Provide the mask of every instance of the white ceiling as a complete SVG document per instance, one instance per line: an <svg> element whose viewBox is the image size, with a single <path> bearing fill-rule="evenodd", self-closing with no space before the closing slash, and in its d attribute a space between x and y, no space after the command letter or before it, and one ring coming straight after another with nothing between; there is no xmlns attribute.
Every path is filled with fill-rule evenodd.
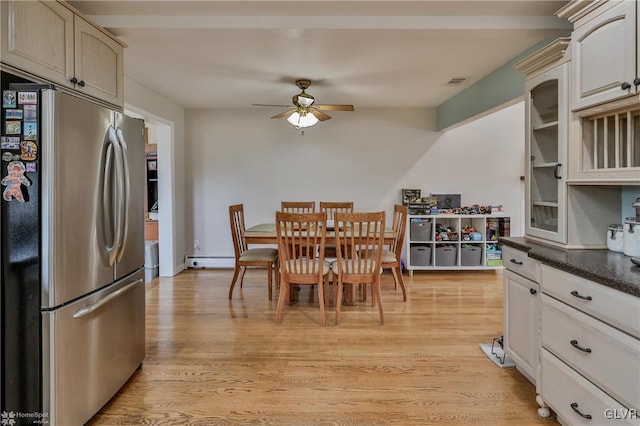
<svg viewBox="0 0 640 426"><path fill-rule="evenodd" d="M114 1L69 1L69 3L99 24L108 29L128 46L125 50L125 75L187 108L238 108L257 103L290 105L292 95L300 91L293 83L298 78L312 79L312 85L307 91L320 103L354 104L356 108L397 107L434 108L543 39L567 34L570 24L553 15L567 1L508 0L383 1L353 0L331 1L294 0ZM468 81L458 86L448 86L447 82L454 77L467 77Z"/></svg>

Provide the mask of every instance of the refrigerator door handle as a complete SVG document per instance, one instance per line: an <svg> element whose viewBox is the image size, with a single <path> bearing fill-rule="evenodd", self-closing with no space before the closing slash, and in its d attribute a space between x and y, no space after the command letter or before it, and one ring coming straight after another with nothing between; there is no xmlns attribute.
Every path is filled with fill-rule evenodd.
<svg viewBox="0 0 640 426"><path fill-rule="evenodd" d="M112 174L114 155L116 136L113 127L109 127L105 135L102 152L101 164L102 168L101 172L102 202L101 208L102 214L102 227L105 249L108 256L109 265L111 266L115 263L116 255L118 233L113 231L109 234L108 229L117 228L119 223L113 214L113 179Z"/></svg>
<svg viewBox="0 0 640 426"><path fill-rule="evenodd" d="M143 281L142 279L138 279L126 286L112 293L95 303L91 305L82 308L75 312L72 317L73 319L77 319L88 315L107 303L111 302L110 301L119 297L128 291L134 288L135 286Z"/></svg>
<svg viewBox="0 0 640 426"><path fill-rule="evenodd" d="M122 231L117 261L120 261L123 257L126 250L126 244L129 228L128 212L130 203L130 177L127 150L127 145L122 131L119 127L116 131L117 139L121 149L122 173L122 182L123 191L120 192L121 196L124 192L124 199L121 198L123 205L121 220L123 223Z"/></svg>
<svg viewBox="0 0 640 426"><path fill-rule="evenodd" d="M113 190L115 197L115 206L116 210L115 215L115 231L114 244L112 249L114 264L118 257L119 248L122 244L124 218L126 214L126 206L123 199L123 189L124 185L123 172L123 156L122 149L118 140L116 130L111 126L110 131L113 138L112 143L114 150L113 160L115 165L115 185Z"/></svg>

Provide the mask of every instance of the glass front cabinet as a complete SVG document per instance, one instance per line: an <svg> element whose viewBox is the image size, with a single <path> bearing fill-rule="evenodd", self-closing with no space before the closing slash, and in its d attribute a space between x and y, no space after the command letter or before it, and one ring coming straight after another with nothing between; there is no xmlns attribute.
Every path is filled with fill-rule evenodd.
<svg viewBox="0 0 640 426"><path fill-rule="evenodd" d="M526 181L525 194L526 201L525 226L526 234L566 244L566 205L567 186L566 182L567 166L568 120L568 84L569 63L566 62L528 80L525 89L526 129L526 151L525 158L526 164L525 177Z"/></svg>

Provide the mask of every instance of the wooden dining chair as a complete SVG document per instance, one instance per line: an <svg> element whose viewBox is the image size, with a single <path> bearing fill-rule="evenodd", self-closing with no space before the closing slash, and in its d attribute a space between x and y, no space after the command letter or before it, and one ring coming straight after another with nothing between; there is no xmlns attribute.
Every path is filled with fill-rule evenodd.
<svg viewBox="0 0 640 426"><path fill-rule="evenodd" d="M349 213L353 212L354 204L353 202L325 202L321 201L319 204L319 208L321 212L327 212L327 220L334 220L335 214L339 212L344 213ZM325 248L325 258L336 258L336 248L334 244L327 244Z"/></svg>
<svg viewBox="0 0 640 426"><path fill-rule="evenodd" d="M315 212L315 201L308 201L310 202L302 201L281 201L281 211L289 213L311 213Z"/></svg>
<svg viewBox="0 0 640 426"><path fill-rule="evenodd" d="M389 244L387 248L383 248L381 256L381 265L383 269L391 269L394 279L395 289L399 283L403 294L403 300L407 301L406 289L402 273L401 257L404 244L404 240L406 227L406 219L408 214L408 210L406 206L396 205L394 207L393 223L392 227L394 235L393 241ZM367 293L366 286L363 286L362 293L362 300L366 302Z"/></svg>
<svg viewBox="0 0 640 426"><path fill-rule="evenodd" d="M330 202L320 201L319 206L320 212L327 212L327 220L334 220L335 216L335 213L341 212L342 213L349 213L353 212L354 206L354 202Z"/></svg>
<svg viewBox="0 0 640 426"><path fill-rule="evenodd" d="M336 325L339 323L339 319L344 285L370 284L372 288L372 300L378 305L380 317L380 324L384 324L384 316L380 285L381 257L384 240L385 222L385 212L366 212L364 213L337 213L334 220L337 251L337 259L332 265L332 269L337 277L337 283L335 287Z"/></svg>
<svg viewBox="0 0 640 426"><path fill-rule="evenodd" d="M232 300L233 290L237 279L240 273L240 288L243 284L243 280L247 267L266 267L268 271L268 294L269 300L272 300L273 275L277 273L277 266L278 250L274 248L248 248L244 235L245 230L244 211L243 204L238 204L229 206L230 225L234 248L235 258L234 274L229 291L229 299Z"/></svg>
<svg viewBox="0 0 640 426"><path fill-rule="evenodd" d="M285 302L289 301L293 285L317 285L317 292L320 311L320 325L325 326L325 288L327 284L327 277L330 270L330 264L324 261L324 248L326 236L326 213L294 213L276 212L276 232L278 244L280 271L280 291L276 313L276 324L281 323L282 311ZM307 256L307 253L318 253L318 256Z"/></svg>
<svg viewBox="0 0 640 426"><path fill-rule="evenodd" d="M402 270L401 259L404 242L408 210L407 206L399 205L394 205L393 226L394 239L387 249L383 249L381 256L381 264L383 269L391 269L393 275L396 288L400 285L403 295L403 300L406 301L407 299L405 284L403 279Z"/></svg>

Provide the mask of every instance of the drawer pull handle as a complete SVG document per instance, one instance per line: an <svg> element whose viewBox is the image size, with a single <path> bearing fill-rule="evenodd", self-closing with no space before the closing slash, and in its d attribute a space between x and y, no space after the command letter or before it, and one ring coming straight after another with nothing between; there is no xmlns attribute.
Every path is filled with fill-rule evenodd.
<svg viewBox="0 0 640 426"><path fill-rule="evenodd" d="M589 414L585 414L580 411L578 407L578 403L574 403L576 402L572 403L571 402L570 406L574 412L575 412L582 417L586 419L592 419L592 416Z"/></svg>
<svg viewBox="0 0 640 426"><path fill-rule="evenodd" d="M578 298L589 301L593 300L591 296L584 296L580 295L578 291L571 291L571 295Z"/></svg>
<svg viewBox="0 0 640 426"><path fill-rule="evenodd" d="M570 343L573 347L583 352L587 353L591 353L593 351L589 348L584 348L579 345L577 340L571 340Z"/></svg>
<svg viewBox="0 0 640 426"><path fill-rule="evenodd" d="M509 260L511 261L510 262L517 265L523 265L523 262L522 261L518 261L514 258L513 258Z"/></svg>

